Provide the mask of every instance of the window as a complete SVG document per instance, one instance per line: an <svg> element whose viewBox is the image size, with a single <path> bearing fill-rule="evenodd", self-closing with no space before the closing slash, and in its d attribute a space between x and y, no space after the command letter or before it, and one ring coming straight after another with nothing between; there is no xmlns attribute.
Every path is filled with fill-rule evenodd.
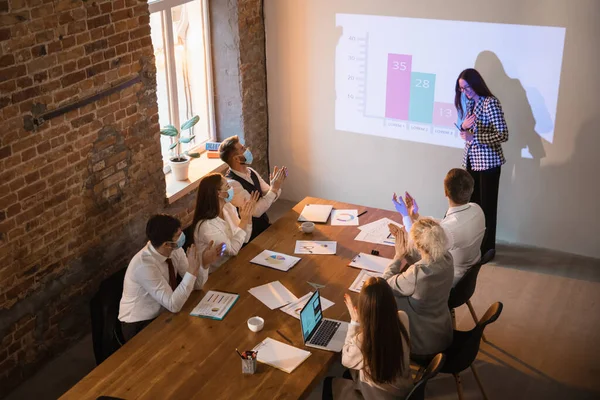
<svg viewBox="0 0 600 400"><path fill-rule="evenodd" d="M161 135L161 146L163 159L166 164L174 151L182 152L201 147L207 140L214 140L214 117L212 99L212 87L208 22L207 0L158 0L149 2L151 35L156 63L157 94L159 114L159 123L161 127L170 124L178 128L186 121L198 114L200 121L192 128L192 132L181 132L182 136L195 135L195 139L188 144L181 144L181 149L169 149L175 139Z"/></svg>

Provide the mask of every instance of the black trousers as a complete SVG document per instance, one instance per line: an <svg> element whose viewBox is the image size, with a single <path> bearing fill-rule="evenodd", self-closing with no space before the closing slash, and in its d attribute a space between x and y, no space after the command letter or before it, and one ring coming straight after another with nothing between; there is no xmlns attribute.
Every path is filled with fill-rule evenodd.
<svg viewBox="0 0 600 400"><path fill-rule="evenodd" d="M141 331L153 321L153 320L140 321L131 323L121 322L121 328L123 336L126 342L128 341L136 335Z"/></svg>
<svg viewBox="0 0 600 400"><path fill-rule="evenodd" d="M486 230L481 247L482 257L488 250L495 249L496 235L497 211L499 184L501 172L501 166L482 171L472 171L468 165L467 170L474 179L474 190L470 201L479 205L484 210Z"/></svg>

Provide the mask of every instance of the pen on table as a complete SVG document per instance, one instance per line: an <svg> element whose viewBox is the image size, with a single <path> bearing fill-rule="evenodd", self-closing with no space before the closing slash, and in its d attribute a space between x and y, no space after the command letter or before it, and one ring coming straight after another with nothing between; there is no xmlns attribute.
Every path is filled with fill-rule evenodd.
<svg viewBox="0 0 600 400"><path fill-rule="evenodd" d="M279 331L280 330L276 330L277 333L288 342L293 345L293 342Z"/></svg>
<svg viewBox="0 0 600 400"><path fill-rule="evenodd" d="M368 212L369 211L364 211L357 216L358 217L360 217Z"/></svg>

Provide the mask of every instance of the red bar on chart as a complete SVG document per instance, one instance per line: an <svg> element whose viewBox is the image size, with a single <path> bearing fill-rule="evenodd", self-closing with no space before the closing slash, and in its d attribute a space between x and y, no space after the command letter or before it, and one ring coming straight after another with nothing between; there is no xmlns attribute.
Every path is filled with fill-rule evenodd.
<svg viewBox="0 0 600 400"><path fill-rule="evenodd" d="M410 96L412 60L412 55L392 54L388 54L387 80L386 89L386 104L385 117L390 118L404 120L408 120L409 114Z"/></svg>
<svg viewBox="0 0 600 400"><path fill-rule="evenodd" d="M433 117L433 124L439 126L454 127L457 120L457 112L455 107L453 103L434 102Z"/></svg>

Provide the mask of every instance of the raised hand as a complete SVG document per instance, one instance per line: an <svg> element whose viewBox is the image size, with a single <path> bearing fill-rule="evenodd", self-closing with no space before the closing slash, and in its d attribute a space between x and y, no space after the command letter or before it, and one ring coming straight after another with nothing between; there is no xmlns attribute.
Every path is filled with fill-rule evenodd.
<svg viewBox="0 0 600 400"><path fill-rule="evenodd" d="M393 224L389 224L389 228L390 232L395 238L395 259L403 259L408 252L408 235L404 227L399 227Z"/></svg>
<svg viewBox="0 0 600 400"><path fill-rule="evenodd" d="M344 296L344 300L349 312L352 321L358 321L358 313L357 309L353 304L351 297L346 293Z"/></svg>
<svg viewBox="0 0 600 400"><path fill-rule="evenodd" d="M475 114L471 114L464 120L461 126L462 128L462 130L467 130L472 128L476 121L477 116Z"/></svg>
<svg viewBox="0 0 600 400"><path fill-rule="evenodd" d="M286 167L282 167L282 168L275 167L273 172L271 175L271 184L272 190L277 191L280 189L286 177L287 173L287 169Z"/></svg>
<svg viewBox="0 0 600 400"><path fill-rule="evenodd" d="M410 215L411 219L418 219L418 212L419 210L418 205L415 199L407 192L405 192L406 206L408 210L408 214Z"/></svg>
<svg viewBox="0 0 600 400"><path fill-rule="evenodd" d="M394 193L392 198L395 209L404 217L409 216L408 210L404 201L400 195L399 199L396 194L397 193Z"/></svg>
<svg viewBox="0 0 600 400"><path fill-rule="evenodd" d="M244 203L240 209L240 226L248 224L251 220L253 215L256 204L261 194L257 191L254 191L249 199Z"/></svg>
<svg viewBox="0 0 600 400"><path fill-rule="evenodd" d="M200 257L197 250L196 246L192 243L188 248L186 253L188 261L188 272L191 274L195 276L197 275L200 264Z"/></svg>
<svg viewBox="0 0 600 400"><path fill-rule="evenodd" d="M209 244L205 249L202 254L202 265L204 269L208 269L212 263L213 263L224 254L226 247L225 243L222 243L214 247L214 241L211 240ZM189 247L192 248L193 245Z"/></svg>

